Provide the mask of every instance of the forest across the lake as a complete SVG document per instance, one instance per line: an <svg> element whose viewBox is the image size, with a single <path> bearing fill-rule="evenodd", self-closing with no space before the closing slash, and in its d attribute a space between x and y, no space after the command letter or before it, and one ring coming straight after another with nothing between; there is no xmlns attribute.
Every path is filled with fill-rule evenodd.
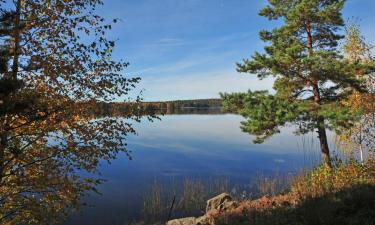
<svg viewBox="0 0 375 225"><path fill-rule="evenodd" d="M135 111L141 115L154 115L166 114L164 115L173 114L198 114L202 113L207 114L219 114L223 112L221 111L222 105L222 99L193 99L191 100L184 100L164 101L160 101L146 102L144 101L132 103L115 102L109 103L101 102L95 109L95 114L98 115L104 116L108 115L117 116L128 114Z"/></svg>

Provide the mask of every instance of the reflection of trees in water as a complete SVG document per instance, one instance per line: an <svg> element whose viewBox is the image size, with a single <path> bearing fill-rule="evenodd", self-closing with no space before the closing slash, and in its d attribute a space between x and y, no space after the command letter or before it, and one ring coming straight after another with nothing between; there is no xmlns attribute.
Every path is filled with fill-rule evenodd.
<svg viewBox="0 0 375 225"><path fill-rule="evenodd" d="M223 114L220 107L209 107L205 108L178 108L162 109L156 110L155 113L159 115L159 114L164 115L183 115L187 114L208 115L214 115Z"/></svg>
<svg viewBox="0 0 375 225"><path fill-rule="evenodd" d="M145 115L168 115L191 114L209 114L213 115L218 114L223 114L221 107L222 103L220 99L198 99L194 100L184 100L161 102L150 102L128 103L103 103L98 104L98 107L94 109L93 114L100 117L111 116L118 117L131 114L136 114L140 116Z"/></svg>

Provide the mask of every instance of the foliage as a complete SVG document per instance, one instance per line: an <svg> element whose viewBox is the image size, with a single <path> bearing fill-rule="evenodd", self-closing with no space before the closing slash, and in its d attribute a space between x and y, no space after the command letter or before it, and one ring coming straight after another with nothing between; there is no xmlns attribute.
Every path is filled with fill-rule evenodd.
<svg viewBox="0 0 375 225"><path fill-rule="evenodd" d="M373 161L369 161L364 165L359 164L353 161L347 164L339 162L333 170L330 170L323 166L320 166L302 176L296 178L292 185L291 190L303 199L308 198L314 198L322 196L325 194L339 191L347 187L354 186L358 184L375 184L375 178L373 173L375 170L374 163Z"/></svg>
<svg viewBox="0 0 375 225"><path fill-rule="evenodd" d="M106 38L106 33L117 20L108 23L100 16L95 14L95 8L104 2L97 0L67 1L49 0L17 0L15 1L1 1L0 30L1 45L0 90L0 224L48 224L56 222L73 207L79 208L81 198L86 190L94 190L100 180L78 176L78 171L95 172L100 160L108 161L116 157L118 152L129 154L125 141L126 134L134 132L128 119L137 119L131 110L122 120L107 118L94 119L91 112L96 108L99 101L110 101L119 96L126 97L140 78L128 78L122 75L122 71L128 66L127 62L111 60L115 42Z"/></svg>
<svg viewBox="0 0 375 225"><path fill-rule="evenodd" d="M374 224L375 212L375 178L374 173L375 169L373 161L368 161L363 165L353 161L347 164L340 163L336 165L336 169L328 169L327 167L321 166L297 178L292 186L292 190L288 194L276 196L271 198L265 197L257 200L242 202L240 207L236 209L222 214L215 217L215 225L229 224L246 225L309 225L319 224L328 225L347 225Z"/></svg>
<svg viewBox="0 0 375 225"><path fill-rule="evenodd" d="M359 150L361 161L364 161L364 150L368 151L375 148L375 75L364 70L357 70L353 76L364 80L368 92L363 93L363 92L354 91L348 98L343 101L343 104L350 108L351 111L360 113L353 127L349 129L342 129L339 138L341 147L353 150ZM365 63L366 64L373 63L374 59L371 52L372 46L366 43L365 39L361 35L359 26L355 20L351 20L346 29L346 35L345 42L343 46L343 49L345 56L351 64Z"/></svg>
<svg viewBox="0 0 375 225"><path fill-rule="evenodd" d="M282 25L269 31L260 31L260 39L269 44L264 49L264 53L256 52L251 59L247 59L237 65L239 72L255 74L260 80L270 76L275 78L274 86L275 94L271 94L265 91L259 91L244 93L222 94L225 109L237 112L244 116L248 121L242 123L242 130L256 136L255 143L260 143L269 137L279 132L281 127L291 123L297 125L297 133L304 133L312 131L317 131L322 152L323 160L326 166L330 166L330 160L326 129L347 128L353 126L353 121L356 117L356 113L350 111L341 101L355 90L362 92L367 92L361 80L354 76L355 71L362 70L368 72L374 71L375 66L371 63L361 63L351 64L345 59L337 48L339 41L344 37L338 34L339 29L344 25L341 15L341 11L344 5L345 0L290 0L286 1L280 0L269 0L269 4L258 13L271 20L283 21Z"/></svg>

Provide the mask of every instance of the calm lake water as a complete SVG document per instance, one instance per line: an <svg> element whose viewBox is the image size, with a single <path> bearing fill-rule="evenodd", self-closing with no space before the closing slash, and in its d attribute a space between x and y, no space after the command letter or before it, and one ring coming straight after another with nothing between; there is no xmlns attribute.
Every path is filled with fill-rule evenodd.
<svg viewBox="0 0 375 225"><path fill-rule="evenodd" d="M240 131L239 125L243 118L237 115L226 114L212 115L193 114L195 115L170 115L162 116L160 121L149 122L145 119L140 123L135 125L138 135L128 137L128 145L132 152L133 160L129 161L126 156L122 154L110 164L104 163L100 164L101 177L107 181L98 187L102 195L91 194L84 201L92 206L84 207L80 215L73 215L66 225L81 224L101 225L112 224L128 224L131 218L135 218L141 215L143 200L143 196L149 192L150 188L155 181L166 183L173 181L180 181L186 178L193 178L206 179L218 177L223 177L227 179L233 184L249 184L257 174L270 175L277 173L286 173L299 171L303 167L311 165L319 156L314 135L307 135L302 137L293 135L293 127L283 129L281 133L270 139L261 145L252 144L252 137Z"/></svg>

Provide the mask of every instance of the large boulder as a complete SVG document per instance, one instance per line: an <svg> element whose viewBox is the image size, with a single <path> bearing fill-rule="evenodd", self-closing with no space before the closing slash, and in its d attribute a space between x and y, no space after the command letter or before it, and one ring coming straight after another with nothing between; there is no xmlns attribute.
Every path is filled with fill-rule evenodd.
<svg viewBox="0 0 375 225"><path fill-rule="evenodd" d="M167 225L206 225L210 224L210 220L208 216L206 215L202 216L197 218L191 217L179 219L175 219L167 222Z"/></svg>
<svg viewBox="0 0 375 225"><path fill-rule="evenodd" d="M239 203L236 201L230 201L228 202L224 202L224 203L221 208L220 210L222 211L220 212L224 211L231 210L236 208L239 207Z"/></svg>
<svg viewBox="0 0 375 225"><path fill-rule="evenodd" d="M196 222L196 218L194 217L190 217L186 218L172 220L167 222L167 225L194 225L198 224Z"/></svg>
<svg viewBox="0 0 375 225"><path fill-rule="evenodd" d="M206 214L198 218L192 217L185 218L172 220L167 222L167 225L204 225L211 224L211 219L215 214L223 212L227 210L230 210L238 207L238 203L237 202L232 200L232 198L229 194L225 193L223 193L207 201L206 212Z"/></svg>
<svg viewBox="0 0 375 225"><path fill-rule="evenodd" d="M202 216L196 219L196 225L204 225L211 224L211 221L209 216L205 215Z"/></svg>
<svg viewBox="0 0 375 225"><path fill-rule="evenodd" d="M220 212L235 208L238 206L238 203L232 200L232 198L229 194L225 193L223 193L207 201L206 212L207 213L214 211L220 211Z"/></svg>

